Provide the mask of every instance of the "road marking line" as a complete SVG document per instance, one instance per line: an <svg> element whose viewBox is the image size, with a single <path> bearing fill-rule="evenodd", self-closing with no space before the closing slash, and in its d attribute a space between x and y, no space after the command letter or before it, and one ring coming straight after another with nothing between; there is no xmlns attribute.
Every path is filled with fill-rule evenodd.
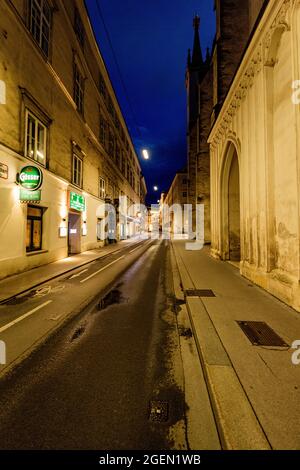
<svg viewBox="0 0 300 470"><path fill-rule="evenodd" d="M80 281L80 283L83 283L90 279L102 271L106 269L110 266L117 262L125 257L125 255L122 256L105 266L100 269L86 278Z"/></svg>
<svg viewBox="0 0 300 470"><path fill-rule="evenodd" d="M59 314L61 315L57 315L56 317L51 317L50 320L55 321L56 321L61 317L62 317L63 314Z"/></svg>
<svg viewBox="0 0 300 470"><path fill-rule="evenodd" d="M142 246L140 244L139 246L129 251L129 253L131 253L135 251Z"/></svg>
<svg viewBox="0 0 300 470"><path fill-rule="evenodd" d="M140 244L135 248L129 251L129 253L131 253L135 251L140 248L147 246L149 244L150 244L148 240L148 243L142 243ZM150 241L151 243L151 240Z"/></svg>
<svg viewBox="0 0 300 470"><path fill-rule="evenodd" d="M69 278L70 280L78 277L85 272L89 270L87 269L89 268L85 269L76 274L73 275Z"/></svg>
<svg viewBox="0 0 300 470"><path fill-rule="evenodd" d="M49 300L47 301L35 308L25 314L21 316L15 320L0 328L0 333L8 329L12 326L16 324L24 319L28 317L37 311L46 306L52 302L52 300Z"/></svg>

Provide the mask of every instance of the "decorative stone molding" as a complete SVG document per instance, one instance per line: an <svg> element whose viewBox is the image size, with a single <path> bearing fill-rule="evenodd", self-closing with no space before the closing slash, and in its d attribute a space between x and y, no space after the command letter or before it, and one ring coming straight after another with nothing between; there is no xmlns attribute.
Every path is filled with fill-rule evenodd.
<svg viewBox="0 0 300 470"><path fill-rule="evenodd" d="M284 1L280 9L268 30L255 49L249 61L249 64L236 87L236 91L234 93L230 103L227 106L227 108L220 123L216 123L216 132L210 144L216 146L221 142L223 137L231 125L233 119L241 105L242 101L246 98L249 89L253 86L255 78L261 71L264 65L272 65L271 63L267 64L267 59L268 57L273 35L276 29L280 28L286 31L290 30L290 15L292 8L295 4L300 4L300 0L284 0Z"/></svg>
<svg viewBox="0 0 300 470"><path fill-rule="evenodd" d="M263 42L264 44L264 61L265 65L270 66L274 66L275 60L270 56L271 52L270 50L274 33L278 30L285 31L290 31L290 19L288 14L291 10L292 5L295 3L295 0L285 0L280 10L266 34Z"/></svg>

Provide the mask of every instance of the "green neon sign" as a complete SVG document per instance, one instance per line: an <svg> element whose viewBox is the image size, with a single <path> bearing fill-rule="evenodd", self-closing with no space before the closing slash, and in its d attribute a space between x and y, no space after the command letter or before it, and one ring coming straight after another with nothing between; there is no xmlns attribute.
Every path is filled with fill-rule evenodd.
<svg viewBox="0 0 300 470"><path fill-rule="evenodd" d="M70 192L70 208L74 209L81 212L85 210L85 200L84 196L81 195L74 192Z"/></svg>
<svg viewBox="0 0 300 470"><path fill-rule="evenodd" d="M20 189L19 200L23 202L39 202L41 199L41 190L39 190L33 191L24 189Z"/></svg>
<svg viewBox="0 0 300 470"><path fill-rule="evenodd" d="M41 186L43 181L43 176L42 172L39 167L34 166L30 165L22 168L19 174L19 183L22 187L23 188L29 191L34 191L38 190Z"/></svg>

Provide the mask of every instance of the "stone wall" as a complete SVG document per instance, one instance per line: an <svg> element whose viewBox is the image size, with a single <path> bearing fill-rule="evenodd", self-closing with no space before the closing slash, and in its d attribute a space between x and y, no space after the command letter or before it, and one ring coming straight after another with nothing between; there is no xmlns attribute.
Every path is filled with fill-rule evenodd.
<svg viewBox="0 0 300 470"><path fill-rule="evenodd" d="M260 25L254 35L209 138L211 153L212 253L224 260L230 259L228 221L229 217L228 196L229 178L233 155L237 154L239 165L240 195L240 219L241 273L300 311L300 246L299 242L300 232L299 188L300 174L299 150L300 136L300 107L292 103L292 82L300 77L299 55L300 5L294 0L269 1Z"/></svg>

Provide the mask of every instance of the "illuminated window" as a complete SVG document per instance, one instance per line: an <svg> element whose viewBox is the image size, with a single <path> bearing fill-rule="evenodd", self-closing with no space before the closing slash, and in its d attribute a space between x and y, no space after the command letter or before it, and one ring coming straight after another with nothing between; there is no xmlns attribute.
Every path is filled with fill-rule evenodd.
<svg viewBox="0 0 300 470"><path fill-rule="evenodd" d="M74 152L73 156L72 173L72 183L77 186L80 187L82 187L83 177L83 162L81 158L77 155Z"/></svg>
<svg viewBox="0 0 300 470"><path fill-rule="evenodd" d="M47 0L29 0L29 28L32 35L44 53L48 58L49 52L50 33L51 23L51 10Z"/></svg>
<svg viewBox="0 0 300 470"><path fill-rule="evenodd" d="M26 252L38 251L42 249L42 227L43 209L38 207L28 205L27 212L27 216L26 239Z"/></svg>
<svg viewBox="0 0 300 470"><path fill-rule="evenodd" d="M78 110L80 114L83 114L84 108L84 78L79 69L76 63L74 65L74 100L76 104Z"/></svg>
<svg viewBox="0 0 300 470"><path fill-rule="evenodd" d="M0 104L6 104L6 85L4 81L0 80Z"/></svg>
<svg viewBox="0 0 300 470"><path fill-rule="evenodd" d="M102 199L106 198L105 197L105 181L104 179L100 177L99 180L99 197Z"/></svg>
<svg viewBox="0 0 300 470"><path fill-rule="evenodd" d="M26 137L25 156L34 160L45 166L46 164L46 145L47 129L44 124L37 119L33 114L26 110Z"/></svg>

